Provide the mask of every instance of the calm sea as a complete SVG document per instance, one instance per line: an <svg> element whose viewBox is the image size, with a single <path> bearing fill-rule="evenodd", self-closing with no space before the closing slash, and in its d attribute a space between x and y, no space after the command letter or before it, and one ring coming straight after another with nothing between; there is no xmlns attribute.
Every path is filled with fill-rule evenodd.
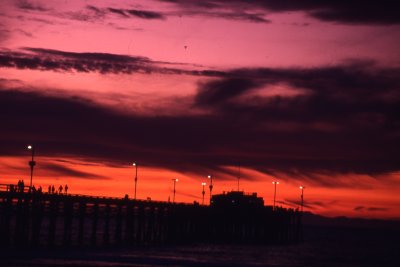
<svg viewBox="0 0 400 267"><path fill-rule="evenodd" d="M233 245L198 245L133 249L123 248L79 250L70 250L66 251L60 250L47 251L43 250L31 251L2 251L0 255L0 266L94 266L98 267L131 266L139 267L152 266L280 266L319 266L323 267L328 266L387 266L400 267L400 229L368 229L324 227L306 227L305 232L305 240L301 244L285 246L255 246Z"/></svg>

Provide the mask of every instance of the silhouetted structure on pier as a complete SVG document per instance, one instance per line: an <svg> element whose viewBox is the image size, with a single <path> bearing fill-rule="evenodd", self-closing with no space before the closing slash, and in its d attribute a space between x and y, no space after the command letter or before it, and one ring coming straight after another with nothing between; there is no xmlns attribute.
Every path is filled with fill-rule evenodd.
<svg viewBox="0 0 400 267"><path fill-rule="evenodd" d="M251 243L264 244L293 242L297 240L299 231L298 227L299 213L293 210L279 209L273 211L271 207L260 206L260 199L255 195L245 195L241 192L237 196L247 200L246 208L234 206L218 205L219 199L218 194L213 197L214 203L211 207L207 206L150 201L132 200L125 198L107 198L71 195L9 191L0 193L0 245L8 247L67 246L145 245L156 244L168 244L201 242L214 243ZM237 195L233 193L226 196Z"/></svg>
<svg viewBox="0 0 400 267"><path fill-rule="evenodd" d="M255 208L253 207L263 208L264 206L264 202L263 198L259 197L257 197L257 193L245 194L244 192L240 191L230 191L232 192L228 192L221 194L212 196L211 205L214 207L220 207L225 208L223 207L230 208L228 207L243 208Z"/></svg>

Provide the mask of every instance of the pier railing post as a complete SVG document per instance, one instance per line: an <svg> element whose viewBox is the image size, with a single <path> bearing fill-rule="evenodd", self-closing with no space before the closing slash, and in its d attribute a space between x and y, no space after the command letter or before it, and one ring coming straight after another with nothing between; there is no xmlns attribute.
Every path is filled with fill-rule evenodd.
<svg viewBox="0 0 400 267"><path fill-rule="evenodd" d="M49 209L49 219L48 246L52 247L53 246L55 245L56 227L56 223L59 211L59 203L57 198L55 197L57 196L52 196L51 200L50 198Z"/></svg>
<svg viewBox="0 0 400 267"><path fill-rule="evenodd" d="M44 215L44 201L42 196L41 194L36 196L32 199L32 206L31 204L32 212L32 217L31 215L32 225L31 230L32 236L31 243L32 247L37 247L41 244L39 244L39 240L40 236L42 223Z"/></svg>
<svg viewBox="0 0 400 267"><path fill-rule="evenodd" d="M71 240L72 227L73 213L73 204L71 200L70 200L68 196L64 196L64 229L63 242L64 246L70 246Z"/></svg>
<svg viewBox="0 0 400 267"><path fill-rule="evenodd" d="M86 202L82 200L79 202L78 221L78 245L82 246L84 242L84 235L83 237L85 221L86 211Z"/></svg>
<svg viewBox="0 0 400 267"><path fill-rule="evenodd" d="M97 200L96 201L93 207L92 220L91 238L90 241L92 246L96 246L97 244L97 232L98 218L99 204Z"/></svg>
<svg viewBox="0 0 400 267"><path fill-rule="evenodd" d="M104 245L108 245L110 241L109 235L110 221L110 214L111 210L110 203L107 203L105 208L104 225L103 239L103 243Z"/></svg>
<svg viewBox="0 0 400 267"><path fill-rule="evenodd" d="M117 209L115 227L115 241L117 245L120 245L122 240L121 235L122 237L122 203L120 202L118 203L117 204Z"/></svg>

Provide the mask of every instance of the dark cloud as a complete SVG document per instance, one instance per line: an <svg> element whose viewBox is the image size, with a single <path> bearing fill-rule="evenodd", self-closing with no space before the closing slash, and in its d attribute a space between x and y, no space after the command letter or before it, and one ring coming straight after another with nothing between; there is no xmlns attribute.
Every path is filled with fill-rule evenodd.
<svg viewBox="0 0 400 267"><path fill-rule="evenodd" d="M33 11L41 11L39 12L49 11L49 9L43 6L38 4L31 1L25 0L19 0L16 2L17 7L24 10Z"/></svg>
<svg viewBox="0 0 400 267"><path fill-rule="evenodd" d="M281 154L291 155L294 147L308 153L306 158L293 158L293 164L304 170L310 168L310 170L319 165L323 169L334 169L340 172L357 172L378 173L387 168L394 170L400 166L395 157L400 130L400 94L398 90L400 86L399 69L381 69L372 67L369 63L356 63L335 67L304 69L246 69L232 71L223 78L201 85L195 99L195 107L212 108L216 114L245 128L249 133L245 135L248 139L251 132L264 132L266 139L272 139L268 146L262 153ZM306 89L308 93L290 97L282 95L264 97L260 94L238 101L231 101L235 98L239 100L250 91L256 91L263 86L266 91L269 86L281 83L294 87ZM277 159L268 159L269 164L288 171L286 164ZM239 82L232 82L231 77L240 77ZM263 150L254 143L254 151ZM279 125L284 125L283 130Z"/></svg>
<svg viewBox="0 0 400 267"><path fill-rule="evenodd" d="M68 52L57 50L50 49L34 48L24 48L24 50L36 53L37 54L43 56L51 55L56 56L60 56L66 58L68 58L90 60L96 61L97 60L101 61L101 60L105 61L121 63L137 62L138 61L148 63L150 62L148 58L142 57L134 57L130 56L113 54L105 53L80 53Z"/></svg>
<svg viewBox="0 0 400 267"><path fill-rule="evenodd" d="M66 177L70 176L76 178L87 179L106 180L111 178L104 176L86 172L80 171L70 168L64 166L59 164L49 163L40 163L39 167L47 171L56 173L58 177L59 176Z"/></svg>
<svg viewBox="0 0 400 267"><path fill-rule="evenodd" d="M195 99L196 104L202 106L211 106L218 105L231 99L257 86L257 85L253 80L249 79L232 78L228 77L228 78L221 80L217 80L206 83L202 85L200 90Z"/></svg>
<svg viewBox="0 0 400 267"><path fill-rule="evenodd" d="M130 9L122 9L112 8L102 9L92 6L87 6L87 8L96 12L97 13L104 12L102 13L112 13L126 18L133 17L150 20L165 20L169 16L199 16L219 18L227 19L232 20L239 20L252 22L257 23L269 23L270 21L264 18L264 13L245 12L236 10L228 12L226 11L217 11L210 12L206 10L190 10L175 12L171 12L165 13L146 10Z"/></svg>
<svg viewBox="0 0 400 267"><path fill-rule="evenodd" d="M144 19L165 19L165 16L161 13L156 12L152 11L139 10L129 9L131 10L127 10L127 13L131 14L130 15Z"/></svg>
<svg viewBox="0 0 400 267"><path fill-rule="evenodd" d="M102 10L101 9L91 5L87 5L86 8L95 12L96 13L102 13Z"/></svg>
<svg viewBox="0 0 400 267"><path fill-rule="evenodd" d="M358 206L354 208L354 211L362 211L366 208L363 206Z"/></svg>
<svg viewBox="0 0 400 267"><path fill-rule="evenodd" d="M229 173L220 166L240 164L244 167L255 169L267 174L284 173L293 178L332 187L339 186L349 186L347 182L325 178L335 174L359 173L372 175L398 171L400 164L397 154L400 149L400 69L381 69L370 62L351 62L340 66L299 69L272 69L268 68L242 69L214 73L215 78L199 84L198 92L193 98L193 107L205 111L204 115L144 116L124 114L99 106L85 98L48 96L33 92L10 90L4 83L0 95L0 120L2 124L1 139L4 144L0 149L2 155L13 155L28 142L38 143L44 154L64 153L73 156L96 158L116 164L134 158L140 159L143 165L156 166L183 172L192 172L200 174L219 172ZM147 59L101 54L70 54L52 50L48 53L60 54L70 58L106 59L110 62L147 62ZM303 90L303 94L287 95L263 95L275 84L284 84L298 90Z"/></svg>
<svg viewBox="0 0 400 267"><path fill-rule="evenodd" d="M379 207L368 207L362 206L358 206L354 208L354 211L360 212L365 211L387 211L390 209Z"/></svg>
<svg viewBox="0 0 400 267"><path fill-rule="evenodd" d="M223 72L207 70L188 70L181 68L184 64L165 62L153 61L145 57L138 57L105 53L80 53L68 52L56 50L39 48L23 48L22 51L0 51L0 67L16 68L21 69L32 69L46 71L71 72L71 71L82 72L98 72L103 74L114 73L112 74L123 73L127 74L136 73L145 73L149 74L154 72L168 74L181 74L207 76L221 76Z"/></svg>
<svg viewBox="0 0 400 267"><path fill-rule="evenodd" d="M368 207L368 211L387 211L390 209L379 207Z"/></svg>
<svg viewBox="0 0 400 267"><path fill-rule="evenodd" d="M153 62L146 58L142 57L136 57L103 53L74 53L55 50L34 48L26 48L25 50L33 53L15 52L10 52L8 51L0 53L0 65L3 67L10 67L22 69L32 69L58 71L96 72L105 73L122 73L145 72L151 72L155 67L152 66Z"/></svg>
<svg viewBox="0 0 400 267"><path fill-rule="evenodd" d="M84 9L82 9L60 13L55 14L56 16L68 19L76 20L86 22L105 22L108 18L117 16L120 18L130 19L135 18L150 20L162 20L167 18L163 13L153 11L145 10L127 9L111 7L104 8L91 5L86 5ZM114 26L118 29L122 29L123 27ZM112 26L114 23L109 23L106 25Z"/></svg>
<svg viewBox="0 0 400 267"><path fill-rule="evenodd" d="M120 15L124 17L128 17L128 16L123 9L109 8L108 7L108 11L109 11L116 14Z"/></svg>
<svg viewBox="0 0 400 267"><path fill-rule="evenodd" d="M314 11L308 11L309 15L315 18L319 19L323 21L327 21L340 22L350 24L382 24L380 25L399 24L400 22L400 7L399 3L393 1L389 1L385 3L379 2L361 1L357 1L358 3L351 5L342 4L336 5L329 7L323 7Z"/></svg>
<svg viewBox="0 0 400 267"><path fill-rule="evenodd" d="M334 200L326 202L318 201L311 201L307 200L303 202L303 207L312 210L321 208L328 209L332 207L338 201ZM300 195L298 199L290 199L278 200L276 201L277 205L278 207L279 205L279 204L292 207L293 208L300 208L302 203L301 202Z"/></svg>
<svg viewBox="0 0 400 267"><path fill-rule="evenodd" d="M101 9L91 5L87 5L86 7L89 11L93 12L96 16L96 17L100 18L104 16L106 12L105 10Z"/></svg>
<svg viewBox="0 0 400 267"><path fill-rule="evenodd" d="M188 11L180 11L175 13L171 13L168 15L174 15L175 16L177 15L181 17L184 16L195 16L208 17L220 19L237 20L241 21L245 21L255 23L270 23L271 21L267 19L264 18L266 14L260 13L254 13L239 11L237 10L229 12L225 11L211 11L203 10L205 11L199 10L192 10Z"/></svg>
<svg viewBox="0 0 400 267"><path fill-rule="evenodd" d="M145 10L129 9L125 9L107 8L107 11L121 16L127 18L132 17L136 17L138 18L151 20L155 19L162 20L167 18L161 13L159 12ZM97 12L101 12L103 10L98 8L91 6L86 7L92 9Z"/></svg>
<svg viewBox="0 0 400 267"><path fill-rule="evenodd" d="M199 163L194 160L195 155L190 156L188 148L202 148L194 135L195 131L205 126L201 119L196 120L199 126L193 127L191 123L192 118L145 118L133 116L123 115L96 106L92 103L79 98L65 98L49 97L34 93L25 93L13 90L6 91L2 90L0 102L5 104L1 107L0 117L4 120L4 130L1 134L1 139L10 141L9 146L2 146L2 154L14 154L19 146L24 147L26 142L36 143L41 155L60 154L99 158L105 159L111 162L127 163L132 157L140 158L141 165L169 166L173 169L178 166L183 169L190 170ZM186 142L179 141L186 135ZM176 131L177 127L185 127L180 131ZM20 134L15 136L12 132Z"/></svg>
<svg viewBox="0 0 400 267"><path fill-rule="evenodd" d="M16 29L15 32L19 33L27 37L33 38L34 36L32 33L25 31L21 29Z"/></svg>
<svg viewBox="0 0 400 267"><path fill-rule="evenodd" d="M331 21L349 24L400 24L400 4L395 1L366 1L358 0L346 1L324 0L319 1L275 0L234 0L230 1L216 0L197 1L177 0L161 0L159 1L173 3L178 5L185 10L214 10L226 9L237 10L263 10L266 12L286 12L299 11L307 13L310 16L323 21Z"/></svg>
<svg viewBox="0 0 400 267"><path fill-rule="evenodd" d="M108 13L113 13L113 12L107 9L95 7L97 6L87 5L86 8L72 11L60 12L52 14L57 17L67 19L80 21L85 22L90 22L94 23L99 21L103 21Z"/></svg>
<svg viewBox="0 0 400 267"><path fill-rule="evenodd" d="M220 13L216 13L214 17L220 18L224 18L234 20L239 20L251 22L256 23L270 23L271 21L267 19L264 18L264 14L258 13L248 13L244 12L230 13L226 13L222 12Z"/></svg>
<svg viewBox="0 0 400 267"><path fill-rule="evenodd" d="M321 119L325 122L344 123L342 115L351 115L361 124L366 126L376 124L383 126L398 128L398 109L396 105L400 99L400 94L397 89L400 85L399 69L382 69L376 68L367 62L355 62L341 66L301 69L271 69L267 68L251 69L240 69L225 73L225 77L201 85L196 97L195 105L199 107L213 105L221 112L226 113L232 112L251 113L258 111L256 115L273 122L275 118L281 121L286 117L297 122L305 123ZM279 95L272 97L264 97L257 95L247 99L250 104L233 102L228 100L242 96L250 91L258 91L262 88L267 91L270 86L283 83L298 90L303 89L308 91L292 97L283 97Z"/></svg>

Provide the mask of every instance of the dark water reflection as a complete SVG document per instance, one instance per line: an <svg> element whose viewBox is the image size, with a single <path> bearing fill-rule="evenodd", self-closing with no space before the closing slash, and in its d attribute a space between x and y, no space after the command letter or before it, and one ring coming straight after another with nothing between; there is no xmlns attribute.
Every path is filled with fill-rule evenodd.
<svg viewBox="0 0 400 267"><path fill-rule="evenodd" d="M21 252L15 251L2 251L0 265L5 266L114 266L219 266L312 266L400 266L400 230L340 228L328 227L306 227L305 232L306 241L301 244L286 246L203 245L201 245L130 249L124 248L100 249L59 251L46 251L42 250Z"/></svg>

